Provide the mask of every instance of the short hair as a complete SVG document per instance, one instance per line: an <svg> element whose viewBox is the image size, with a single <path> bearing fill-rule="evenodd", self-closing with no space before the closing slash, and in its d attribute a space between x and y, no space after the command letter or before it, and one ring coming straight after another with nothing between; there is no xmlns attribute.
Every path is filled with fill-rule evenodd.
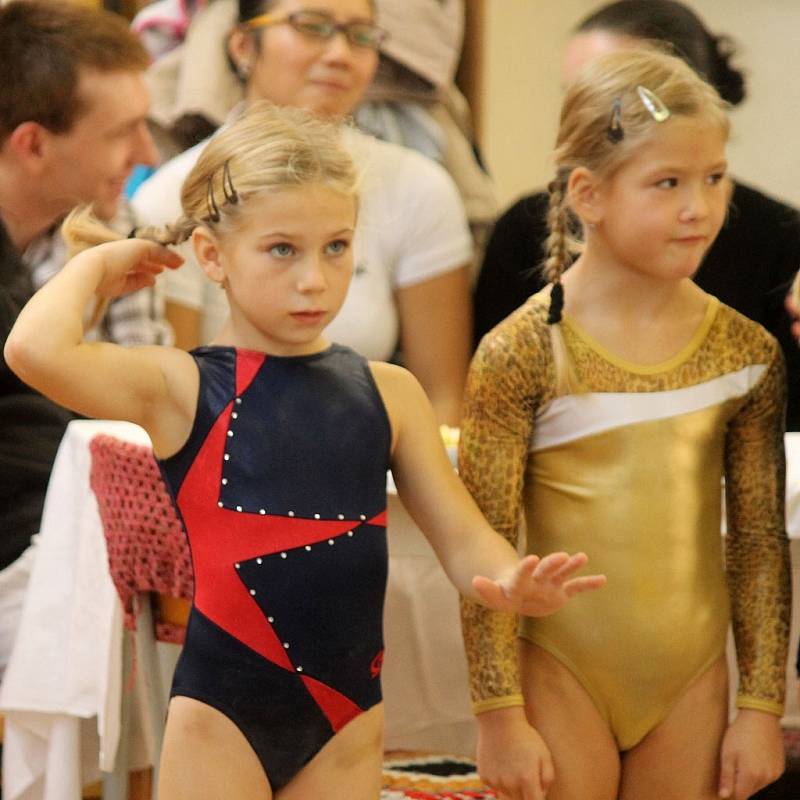
<svg viewBox="0 0 800 800"><path fill-rule="evenodd" d="M238 0L238 19L239 23L244 23L262 14L269 13L279 0ZM368 0L371 12L374 17L377 13L376 0Z"/></svg>
<svg viewBox="0 0 800 800"><path fill-rule="evenodd" d="M85 111L85 104L79 94L80 71L87 69L102 72L143 71L149 66L150 56L122 16L101 9L88 7L63 0L13 0L0 8L0 141L4 141L15 128L27 121L34 121L57 133L66 133Z"/></svg>
<svg viewBox="0 0 800 800"><path fill-rule="evenodd" d="M706 80L716 88L721 97L732 105L738 105L746 95L745 78L742 72L730 65L737 49L729 36L712 34L693 10L677 0L616 0L594 11L578 23L574 33L584 33L597 30L644 40L649 40L671 47L674 53L685 61Z"/></svg>

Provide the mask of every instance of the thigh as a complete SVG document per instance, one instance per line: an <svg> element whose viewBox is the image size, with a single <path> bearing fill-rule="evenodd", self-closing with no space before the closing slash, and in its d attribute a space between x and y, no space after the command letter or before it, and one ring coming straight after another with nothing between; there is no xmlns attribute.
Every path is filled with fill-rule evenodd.
<svg viewBox="0 0 800 800"><path fill-rule="evenodd" d="M292 781L274 795L277 800L336 800L347 798L371 800L379 797L381 788L384 720L382 703L360 714L337 733L298 774Z"/></svg>
<svg viewBox="0 0 800 800"><path fill-rule="evenodd" d="M157 794L159 800L226 800L237 797L259 800L271 800L272 793L261 763L244 735L230 719L217 709L191 698L179 696L170 701L162 751Z"/></svg>
<svg viewBox="0 0 800 800"><path fill-rule="evenodd" d="M728 709L727 665L725 659L721 658L690 684L663 721L623 757L620 800L639 800L652 797L661 800L710 800L717 797L720 746L727 723Z"/></svg>
<svg viewBox="0 0 800 800"><path fill-rule="evenodd" d="M528 718L547 744L553 758L555 778L547 796L548 800L616 800L620 770L619 754L613 736L590 696L572 672L556 658L543 649L525 640L520 640L521 677Z"/></svg>

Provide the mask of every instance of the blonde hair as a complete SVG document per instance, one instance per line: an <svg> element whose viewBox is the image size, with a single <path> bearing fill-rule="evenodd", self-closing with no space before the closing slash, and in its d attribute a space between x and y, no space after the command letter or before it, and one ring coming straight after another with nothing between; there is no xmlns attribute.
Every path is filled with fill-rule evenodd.
<svg viewBox="0 0 800 800"><path fill-rule="evenodd" d="M567 188L571 172L578 167L584 167L603 179L610 178L672 117L705 117L727 136L729 131L728 106L713 88L679 58L651 48L639 50L627 49L590 60L570 86L562 104L559 128L554 155L556 176L549 186L550 199L547 220L550 232L546 244L546 258L542 268L545 279L552 284L553 299L549 318L559 390L565 391L580 385L569 361L559 324L563 291L560 286L561 276L581 248L582 234L580 219L569 209ZM640 88L653 95L669 111L669 119L658 121L643 100ZM612 126L622 132L620 136L609 135Z"/></svg>
<svg viewBox="0 0 800 800"><path fill-rule="evenodd" d="M252 106L233 123L211 139L183 183L181 191L182 216L171 225L136 228L132 235L166 245L177 244L187 240L195 228L202 225L223 237L235 232L245 216L249 198L265 193L315 184L322 184L347 196L357 195L358 178L353 162L341 143L339 126L319 119L303 110L258 103ZM123 238L96 218L87 206L77 208L66 220L61 230L72 254L88 247Z"/></svg>

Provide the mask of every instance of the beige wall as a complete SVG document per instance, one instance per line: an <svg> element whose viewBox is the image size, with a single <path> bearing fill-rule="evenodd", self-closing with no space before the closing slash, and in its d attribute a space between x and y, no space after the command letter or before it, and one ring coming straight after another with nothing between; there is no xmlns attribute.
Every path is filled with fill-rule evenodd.
<svg viewBox="0 0 800 800"><path fill-rule="evenodd" d="M503 206L531 188L544 186L550 179L549 153L554 139L560 98L560 63L562 47L575 23L588 11L601 5L595 0L486 0L485 37L481 142ZM714 32L731 34L741 45L740 64L747 69L750 97L733 115L734 129L729 155L734 174L800 206L800 147L795 143L800 136L800 0L687 0Z"/></svg>

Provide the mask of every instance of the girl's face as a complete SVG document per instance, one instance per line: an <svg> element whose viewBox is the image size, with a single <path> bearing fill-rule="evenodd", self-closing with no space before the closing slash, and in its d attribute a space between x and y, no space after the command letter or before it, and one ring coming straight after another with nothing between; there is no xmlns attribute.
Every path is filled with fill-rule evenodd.
<svg viewBox="0 0 800 800"><path fill-rule="evenodd" d="M590 220L587 242L595 237L617 264L658 279L674 280L692 276L723 225L730 193L730 185L726 175L726 134L710 120L702 117L673 117L662 123L657 123L652 138L634 150L632 157L609 179L600 182L597 193L597 217Z"/></svg>
<svg viewBox="0 0 800 800"><path fill-rule="evenodd" d="M225 279L231 310L231 321L237 345L278 355L304 355L320 351L328 345L321 333L339 311L346 295L353 268L352 242L356 223L356 197L335 191L322 183L283 189L250 198L244 222L220 242L212 269L205 263L206 271L217 281Z"/></svg>
<svg viewBox="0 0 800 800"><path fill-rule="evenodd" d="M378 63L378 52L368 47L353 45L340 30L329 39L312 36L294 29L287 21L248 32L236 31L231 42L231 49L235 62L245 66L249 76L247 87L247 100L268 100L278 105L301 107L324 116L347 116L357 106L372 78ZM282 0L269 9L269 13L279 18L298 11L314 11L327 13L336 23L374 21L369 0Z"/></svg>

